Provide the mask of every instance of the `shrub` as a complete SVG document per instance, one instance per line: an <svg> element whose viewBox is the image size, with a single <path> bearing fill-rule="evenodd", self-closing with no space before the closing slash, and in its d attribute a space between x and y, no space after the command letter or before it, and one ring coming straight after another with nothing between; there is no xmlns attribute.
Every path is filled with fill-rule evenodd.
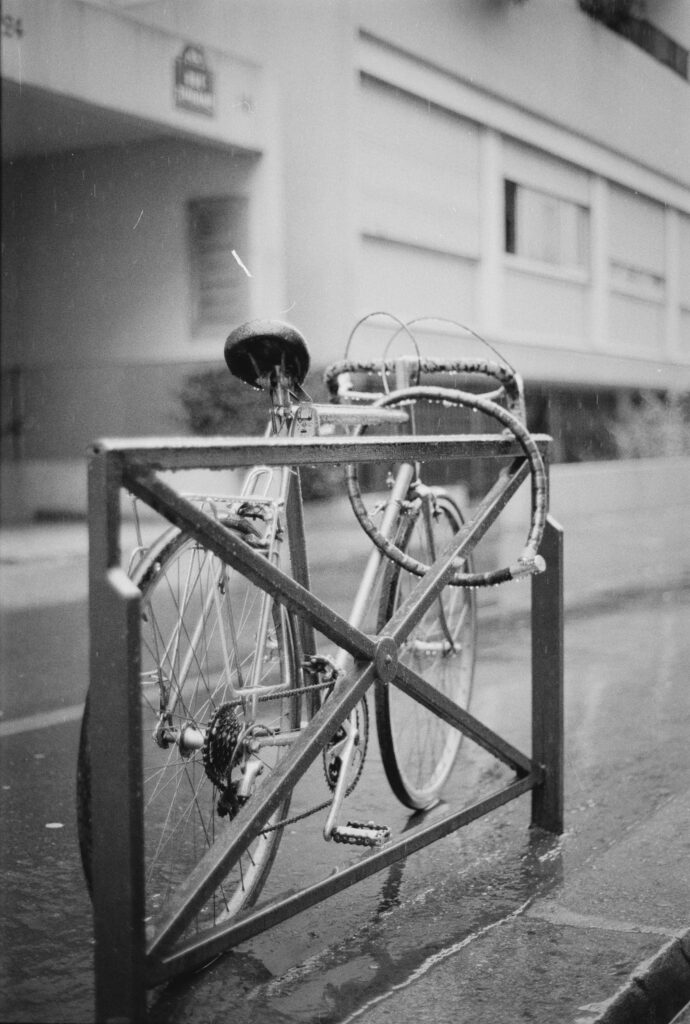
<svg viewBox="0 0 690 1024"><path fill-rule="evenodd" d="M621 407L611 430L615 438L620 458L645 458L649 457L686 455L690 454L690 396L673 394L667 396L651 391L645 391L636 396L629 396Z"/></svg>

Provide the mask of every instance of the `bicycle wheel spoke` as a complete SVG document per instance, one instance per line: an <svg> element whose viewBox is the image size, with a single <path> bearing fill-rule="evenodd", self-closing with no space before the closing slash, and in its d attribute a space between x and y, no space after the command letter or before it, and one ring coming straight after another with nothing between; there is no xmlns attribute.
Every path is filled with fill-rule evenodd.
<svg viewBox="0 0 690 1024"><path fill-rule="evenodd" d="M170 535L150 556L139 561L132 577L141 591L141 698L140 702L146 906L147 928L155 930L156 917L246 800L251 799L257 779L270 777L290 747L269 741L271 735L291 732L298 728L299 699L295 694L297 679L291 622L285 612L267 600L264 593L193 540L179 533ZM201 907L189 914L188 933L196 932L234 914L256 900L273 861L283 830L275 827L254 839ZM243 687L253 678L264 688L269 700L241 699ZM287 818L290 797L288 793L270 820L274 826ZM255 729L263 744L258 751L249 743ZM82 777L90 773L90 763L80 764ZM81 799L89 799L90 787L83 787ZM257 661L257 649L264 651L260 665ZM88 848L83 857L88 871ZM261 606L268 610L262 621Z"/></svg>

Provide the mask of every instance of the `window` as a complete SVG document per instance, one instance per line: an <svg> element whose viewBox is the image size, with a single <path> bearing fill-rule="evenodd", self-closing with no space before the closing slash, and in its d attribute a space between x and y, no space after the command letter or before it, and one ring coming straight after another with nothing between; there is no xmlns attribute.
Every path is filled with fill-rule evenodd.
<svg viewBox="0 0 690 1024"><path fill-rule="evenodd" d="M589 259L589 211L585 206L538 189L523 185L511 180L505 180L505 252L534 261L562 268L586 269Z"/></svg>
<svg viewBox="0 0 690 1024"><path fill-rule="evenodd" d="M248 202L246 198L229 196L190 201L188 205L193 310L192 315L194 333L209 330L226 329L250 316L250 271L246 265L248 258Z"/></svg>
<svg viewBox="0 0 690 1024"><path fill-rule="evenodd" d="M689 78L689 54L685 47L667 35L653 23L640 16L644 10L644 5L635 4L630 0L579 0L580 7L594 19L602 22L610 29L628 39L663 64L684 78Z"/></svg>

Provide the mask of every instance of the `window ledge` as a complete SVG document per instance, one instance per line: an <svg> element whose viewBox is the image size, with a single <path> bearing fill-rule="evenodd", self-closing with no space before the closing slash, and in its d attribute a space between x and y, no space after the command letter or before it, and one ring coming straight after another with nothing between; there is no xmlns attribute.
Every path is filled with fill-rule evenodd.
<svg viewBox="0 0 690 1024"><path fill-rule="evenodd" d="M665 290L661 288L644 287L639 285L631 285L623 283L616 283L611 285L610 290L611 294L627 297L640 301L650 302L661 305L665 302Z"/></svg>
<svg viewBox="0 0 690 1024"><path fill-rule="evenodd" d="M361 230L360 235L362 240L375 242L400 248L411 249L428 254L457 259L473 263L478 263L480 259L479 253L459 248L433 244L431 241L421 240L412 237L396 236L382 231L370 230Z"/></svg>
<svg viewBox="0 0 690 1024"><path fill-rule="evenodd" d="M520 273L552 279L575 284L586 285L590 283L590 277L586 268L560 266L509 254L504 254L505 264L506 269L514 270Z"/></svg>

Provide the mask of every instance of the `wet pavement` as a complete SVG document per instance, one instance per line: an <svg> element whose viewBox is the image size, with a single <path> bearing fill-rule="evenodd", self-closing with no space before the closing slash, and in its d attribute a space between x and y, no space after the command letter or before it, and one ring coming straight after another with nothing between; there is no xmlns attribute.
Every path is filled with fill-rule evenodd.
<svg viewBox="0 0 690 1024"><path fill-rule="evenodd" d="M690 926L690 758L688 754L690 634L690 589L677 588L632 596L585 611L571 609L566 620L566 833L558 839L529 829L529 797L525 797L223 957L202 972L154 994L150 1012L154 1021L311 1022L419 1020L506 1024L516 1021L591 1023L601 1018L614 994L627 984L632 972ZM2 715L0 719L2 916L4 920L0 980L0 1018L4 1021L92 1021L91 916L75 844L74 787L79 708L87 686L83 547L76 545L66 552L45 600L46 572L35 571L37 547L15 548L13 594L5 601L7 575L3 571L2 658ZM488 618L482 631L473 711L518 746L529 749L529 632L524 621ZM466 742L448 792L456 802L497 789L509 774ZM405 828L405 810L389 800L374 741L355 803L376 819ZM351 856L295 831L284 843L290 869L298 875L304 864L324 875Z"/></svg>

